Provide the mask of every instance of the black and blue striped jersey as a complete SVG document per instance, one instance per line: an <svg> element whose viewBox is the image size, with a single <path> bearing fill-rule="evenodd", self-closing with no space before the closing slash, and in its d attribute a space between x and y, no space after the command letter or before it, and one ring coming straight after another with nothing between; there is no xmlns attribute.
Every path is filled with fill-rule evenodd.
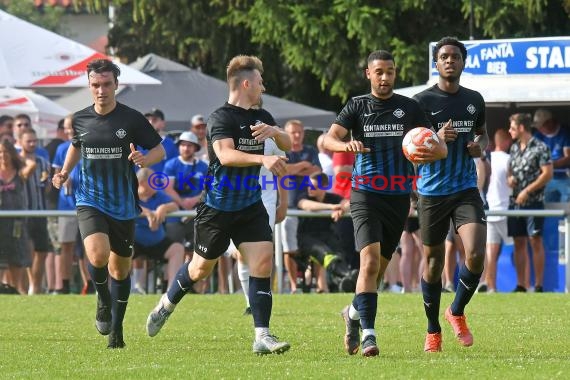
<svg viewBox="0 0 570 380"><path fill-rule="evenodd" d="M208 171L209 180L205 185L206 190L204 200L207 206L224 211L237 211L249 206L261 199L261 189L259 182L260 166L235 167L222 165L216 155L212 144L217 140L232 138L236 150L246 153L264 155L264 142L257 141L252 135L251 126L260 123L265 123L269 125L277 125L270 113L262 109L245 109L226 103L209 116L207 124L207 132L208 149L210 160Z"/></svg>
<svg viewBox="0 0 570 380"><path fill-rule="evenodd" d="M351 131L353 139L362 142L366 148L370 148L371 152L356 155L352 176L352 188L386 194L405 194L411 191L414 172L413 166L404 156L402 150L402 142L405 135L408 131L416 127L430 127L429 122L416 101L398 94L393 94L389 99L380 99L370 94L351 98L336 118L335 123Z"/></svg>
<svg viewBox="0 0 570 380"><path fill-rule="evenodd" d="M437 132L441 128L451 119L452 125L457 133L457 140L447 143L448 153L447 158L428 164L418 165L418 173L420 177L417 182L418 191L421 195L434 196L452 194L470 188L477 188L477 177L474 159L467 150L467 143L474 140L476 130L485 125L485 104L481 95L477 92L460 86L458 92L452 94L442 91L437 84L413 96L415 98Z"/></svg>
<svg viewBox="0 0 570 380"><path fill-rule="evenodd" d="M134 219L140 212L138 205L137 181L132 161L128 160L131 143L146 149L151 149L160 144L162 139L145 117L141 113L117 102L115 109L106 115L97 114L93 105L75 113L73 117L74 136L72 140L73 146L81 150L80 182L75 196L77 206L91 206L116 219L123 220Z"/></svg>

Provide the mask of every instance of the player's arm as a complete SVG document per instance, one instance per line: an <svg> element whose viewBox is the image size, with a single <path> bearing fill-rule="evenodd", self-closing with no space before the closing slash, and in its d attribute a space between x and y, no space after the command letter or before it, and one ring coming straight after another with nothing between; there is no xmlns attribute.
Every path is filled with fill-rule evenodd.
<svg viewBox="0 0 570 380"><path fill-rule="evenodd" d="M52 179L52 183L55 188L60 189L61 185L68 179L70 173L79 161L81 152L80 153L80 149L71 144L68 149L65 160L60 172L54 175Z"/></svg>
<svg viewBox="0 0 570 380"><path fill-rule="evenodd" d="M131 143L130 146L131 153L129 154L128 159L134 162L137 166L141 167L148 167L163 160L165 153L164 148L161 143L158 144L153 148L148 151L146 155L136 149L133 143Z"/></svg>
<svg viewBox="0 0 570 380"><path fill-rule="evenodd" d="M323 143L324 148L334 152L362 152L360 153L370 152L370 148L365 148L363 142L355 140L351 140L347 142L343 141L347 134L348 130L342 126L338 124L333 123L324 138Z"/></svg>
<svg viewBox="0 0 570 380"><path fill-rule="evenodd" d="M235 149L235 146L232 138L220 138L222 139L215 140L212 145L216 155L222 165L234 167L245 167L249 166L262 165L276 175L281 176L286 174L286 157L271 155L266 156L264 155L251 154L239 151Z"/></svg>
<svg viewBox="0 0 570 380"><path fill-rule="evenodd" d="M426 146L417 146L417 150L415 153L416 159L415 157L414 161L419 164L428 164L436 161L441 160L446 158L448 153L447 144L444 139L440 136L436 134L437 140L433 137L431 140L432 147L430 148Z"/></svg>
<svg viewBox="0 0 570 380"><path fill-rule="evenodd" d="M475 136L474 141L468 142L467 147L469 154L473 157L480 157L487 147L489 142L489 139L485 123L475 130Z"/></svg>
<svg viewBox="0 0 570 380"><path fill-rule="evenodd" d="M250 127L252 131L252 135L256 140L261 142L266 140L268 138L273 138L278 148L284 151L290 151L292 144L289 135L283 130L277 126L271 126L264 123L259 123L261 124L254 125Z"/></svg>

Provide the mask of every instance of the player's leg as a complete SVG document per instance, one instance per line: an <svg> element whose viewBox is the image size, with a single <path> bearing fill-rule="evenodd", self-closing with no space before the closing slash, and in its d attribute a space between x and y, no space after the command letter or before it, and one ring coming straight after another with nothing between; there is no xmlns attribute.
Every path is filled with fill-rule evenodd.
<svg viewBox="0 0 570 380"><path fill-rule="evenodd" d="M459 342L465 346L471 346L473 342L473 337L465 321L464 310L477 289L483 270L485 258L486 232L487 233L486 219L482 201L476 190L471 189L454 195L457 203L453 216L455 224L464 247L465 255L465 261L459 271L459 279L454 300L450 307L446 309L445 316L450 323Z"/></svg>
<svg viewBox="0 0 570 380"><path fill-rule="evenodd" d="M430 352L441 352L441 326L439 322L439 315L442 287L442 276L446 254L445 249L446 238L450 229L450 201L448 197L428 197L420 196L418 204L420 232L423 244L423 259L425 263L420 281L422 292L425 313L427 318L427 332L423 351Z"/></svg>
<svg viewBox="0 0 570 380"><path fill-rule="evenodd" d="M289 343L278 341L276 337L271 334L269 329L272 309L271 276L274 251L272 233L267 212L261 201L241 211L233 226L232 238L239 250L243 255L249 266L250 273L249 284L249 298L255 330L255 339L253 345L253 352L258 354L282 353L290 349Z"/></svg>

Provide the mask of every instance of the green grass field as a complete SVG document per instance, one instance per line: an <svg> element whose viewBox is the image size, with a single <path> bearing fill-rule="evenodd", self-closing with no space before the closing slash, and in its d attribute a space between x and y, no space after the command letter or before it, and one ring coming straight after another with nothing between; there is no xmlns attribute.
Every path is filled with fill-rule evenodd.
<svg viewBox="0 0 570 380"><path fill-rule="evenodd" d="M292 344L292 349L284 355L256 356L251 353L252 335L252 318L242 316L244 302L241 295L188 295L156 338L148 338L144 328L147 315L159 296L131 296L125 324L125 350L106 350L107 339L97 333L94 326L95 296L0 296L0 378L33 379L123 379L127 378L150 379L168 378L193 379L262 379L301 378L352 379L366 378L407 379L532 379L570 378L570 297L563 294L477 294L466 312L475 340L473 348L463 348L456 343L449 325L443 319L443 353L427 354L422 351L426 325L421 295L380 294L376 329L379 336L380 356L375 358L345 355L342 347L343 323L338 311L352 298L347 294L316 295L274 295L273 333ZM444 293L442 304L448 306L452 296Z"/></svg>

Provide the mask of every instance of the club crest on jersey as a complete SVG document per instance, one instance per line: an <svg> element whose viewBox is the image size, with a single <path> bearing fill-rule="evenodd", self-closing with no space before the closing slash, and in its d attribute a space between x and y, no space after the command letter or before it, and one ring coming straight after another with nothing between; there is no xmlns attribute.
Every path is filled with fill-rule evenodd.
<svg viewBox="0 0 570 380"><path fill-rule="evenodd" d="M118 138L123 139L127 134L127 133L124 129L120 128L122 129L117 130L116 135Z"/></svg>
<svg viewBox="0 0 570 380"><path fill-rule="evenodd" d="M476 109L474 105L470 104L467 106L467 110L470 114L474 114L476 111Z"/></svg>
<svg viewBox="0 0 570 380"><path fill-rule="evenodd" d="M398 108L399 109L396 109L393 113L394 116L398 118L402 118L405 114L404 111Z"/></svg>

